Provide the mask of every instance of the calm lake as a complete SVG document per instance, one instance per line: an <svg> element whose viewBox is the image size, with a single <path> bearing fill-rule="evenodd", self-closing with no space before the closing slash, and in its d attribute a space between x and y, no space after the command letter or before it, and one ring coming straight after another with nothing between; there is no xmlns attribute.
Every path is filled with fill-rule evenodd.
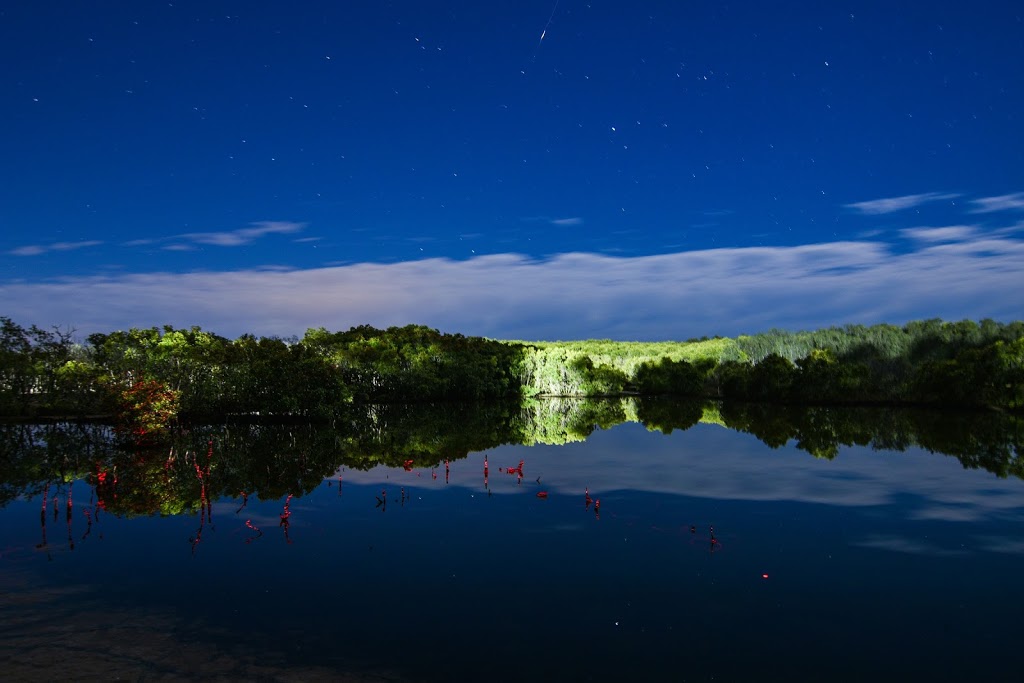
<svg viewBox="0 0 1024 683"><path fill-rule="evenodd" d="M459 414L440 427L408 408L400 417L374 415L372 432L353 435L351 426L213 426L193 429L175 447L123 452L104 447L101 428L4 426L0 522L0 667L4 680L249 680L472 681L1017 680L1018 625L1024 600L1024 498L1018 422L959 423L948 451L921 448L929 436L903 431L862 434L861 445L837 445L825 459L808 453L809 433L789 439L785 427L750 427L750 420L707 409L671 430L663 426L693 408L660 406L657 421L636 422L635 405L603 423L573 406L576 423L549 421L568 410L557 404L529 429L509 430L509 416ZM826 421L834 436L843 411L818 411L803 423ZM891 422L893 411L860 411L857 425ZM953 416L929 415L914 422L950 426ZM474 435L456 438L452 431L473 424Z"/></svg>

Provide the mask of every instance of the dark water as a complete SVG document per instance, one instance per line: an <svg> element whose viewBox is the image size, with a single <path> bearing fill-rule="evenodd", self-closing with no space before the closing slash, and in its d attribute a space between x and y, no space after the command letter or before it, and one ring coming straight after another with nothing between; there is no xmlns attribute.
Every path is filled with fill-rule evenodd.
<svg viewBox="0 0 1024 683"><path fill-rule="evenodd" d="M1018 629L1024 596L1024 480L963 467L957 459L912 447L899 452L844 445L833 460L815 458L791 444L773 450L752 436L707 423L666 435L627 422L567 445L501 445L436 466L345 468L293 499L219 496L204 509L164 516L118 514L100 509L96 476L50 486L43 492L23 494L0 509L0 662L4 680L257 680L474 681L1017 680ZM206 483L219 477L215 450Z"/></svg>

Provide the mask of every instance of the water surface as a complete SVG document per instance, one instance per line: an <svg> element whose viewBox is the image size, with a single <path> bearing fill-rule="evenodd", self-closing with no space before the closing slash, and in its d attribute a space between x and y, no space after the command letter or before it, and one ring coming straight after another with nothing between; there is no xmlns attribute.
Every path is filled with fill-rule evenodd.
<svg viewBox="0 0 1024 683"><path fill-rule="evenodd" d="M1024 480L964 467L958 459L912 447L897 451L843 445L833 459L814 458L791 442L773 450L752 435L705 423L665 434L626 422L563 445L502 445L431 463L401 461L404 466L339 467L303 487L300 475L284 482L295 495L213 495L237 464L218 461L223 437L212 431L213 451L189 453L151 467L151 487L184 476L201 497L178 514L151 515L116 502L96 471L69 483L31 486L0 510L1 662L14 679L240 680L680 680L1014 680L1018 617L1022 601ZM315 456L281 453L292 460Z"/></svg>

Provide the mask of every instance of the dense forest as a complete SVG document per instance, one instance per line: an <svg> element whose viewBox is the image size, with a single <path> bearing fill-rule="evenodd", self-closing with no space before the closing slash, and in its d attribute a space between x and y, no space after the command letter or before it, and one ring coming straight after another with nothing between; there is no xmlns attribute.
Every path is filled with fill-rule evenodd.
<svg viewBox="0 0 1024 683"><path fill-rule="evenodd" d="M237 415L339 419L354 405L403 402L472 401L505 398L656 395L793 404L923 404L1021 411L1024 407L1024 322L927 320L904 325L846 326L803 332L771 331L757 335L672 342L621 342L609 341L543 342L501 341L443 333L417 324L381 330L364 325L340 333L311 328L300 340L244 335L233 340L199 329L150 328L92 334L80 341L69 331L27 328L0 316L0 415L11 417L115 417L124 431L138 435L153 432L177 418L199 419Z"/></svg>

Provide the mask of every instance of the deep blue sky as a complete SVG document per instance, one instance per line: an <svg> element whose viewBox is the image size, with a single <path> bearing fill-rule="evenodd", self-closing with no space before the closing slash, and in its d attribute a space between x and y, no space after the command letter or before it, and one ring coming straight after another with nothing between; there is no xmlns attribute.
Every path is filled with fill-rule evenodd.
<svg viewBox="0 0 1024 683"><path fill-rule="evenodd" d="M0 174L0 312L26 324L69 325L82 330L193 323L222 333L301 334L307 326L424 323L450 331L520 338L561 337L669 338L860 322L900 322L922 316L1024 318L1024 230L1024 10L1015 2L737 2L466 1L462 2L38 2L0 4Z"/></svg>

